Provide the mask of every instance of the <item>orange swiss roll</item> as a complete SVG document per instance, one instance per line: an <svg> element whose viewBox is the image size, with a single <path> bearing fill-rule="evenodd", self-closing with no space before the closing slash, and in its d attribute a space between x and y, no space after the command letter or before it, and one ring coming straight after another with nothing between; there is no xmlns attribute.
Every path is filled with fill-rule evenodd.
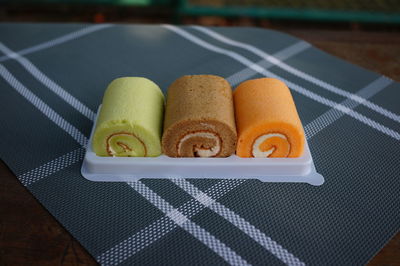
<svg viewBox="0 0 400 266"><path fill-rule="evenodd" d="M243 82L238 86L234 92L234 103L238 136L236 154L241 157L299 157L303 154L305 139L304 131L291 94L289 89L282 81L272 78L261 78Z"/></svg>

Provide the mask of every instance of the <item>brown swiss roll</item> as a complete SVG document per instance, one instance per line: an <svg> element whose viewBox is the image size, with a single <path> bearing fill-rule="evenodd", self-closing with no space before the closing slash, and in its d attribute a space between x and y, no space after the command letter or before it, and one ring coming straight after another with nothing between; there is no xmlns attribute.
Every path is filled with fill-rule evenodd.
<svg viewBox="0 0 400 266"><path fill-rule="evenodd" d="M229 156L235 152L236 142L237 136L235 124L232 90L228 82L224 79L220 77L212 75L192 75L182 77L173 82L168 89L167 99L164 123L164 130L162 140L162 147L164 154L173 157L225 157Z"/></svg>

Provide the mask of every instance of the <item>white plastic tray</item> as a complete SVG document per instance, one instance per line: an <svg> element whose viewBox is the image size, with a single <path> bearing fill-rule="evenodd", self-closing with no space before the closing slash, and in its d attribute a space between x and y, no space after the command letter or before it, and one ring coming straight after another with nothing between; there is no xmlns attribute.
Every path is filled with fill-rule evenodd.
<svg viewBox="0 0 400 266"><path fill-rule="evenodd" d="M154 178L161 179L184 178L237 179L258 179L265 182L288 182L307 183L318 186L323 184L324 180L323 176L317 173L307 144L306 142L305 151L302 157L296 158L241 158L235 155L225 158L173 158L163 155L156 157L102 157L98 156L93 152L91 143L96 123L94 123L81 170L82 175L87 179L92 181L113 182L119 182L136 181L142 178Z"/></svg>

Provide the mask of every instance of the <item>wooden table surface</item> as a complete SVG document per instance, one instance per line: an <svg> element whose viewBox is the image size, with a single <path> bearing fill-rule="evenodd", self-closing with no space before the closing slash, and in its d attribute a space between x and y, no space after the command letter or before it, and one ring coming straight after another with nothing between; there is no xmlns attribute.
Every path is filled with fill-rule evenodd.
<svg viewBox="0 0 400 266"><path fill-rule="evenodd" d="M2 161L0 163L0 265L97 265L95 261L77 241L67 232L19 182L14 175ZM301 30L280 29L301 38L332 54L376 72L383 74L395 80L400 82L400 35L395 33L383 33L352 31ZM400 232L369 262L369 265L400 265Z"/></svg>

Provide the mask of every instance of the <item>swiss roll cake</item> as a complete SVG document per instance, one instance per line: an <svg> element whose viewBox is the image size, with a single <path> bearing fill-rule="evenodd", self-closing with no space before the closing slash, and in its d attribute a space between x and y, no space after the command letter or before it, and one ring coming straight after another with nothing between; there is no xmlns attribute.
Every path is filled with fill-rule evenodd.
<svg viewBox="0 0 400 266"><path fill-rule="evenodd" d="M152 157L161 155L161 140L164 104L164 97L162 92L156 84L148 79L140 77L125 77L116 79L109 84L104 94L102 105L98 117L92 144L94 152L99 156Z"/></svg>
<svg viewBox="0 0 400 266"><path fill-rule="evenodd" d="M168 89L166 107L164 121L164 130L162 138L162 147L163 153L171 157L227 157L234 153L235 149L237 136L234 115L233 100L231 87L227 81L220 77L212 75L191 75L181 77L172 83Z"/></svg>
<svg viewBox="0 0 400 266"><path fill-rule="evenodd" d="M282 81L272 78L261 78L243 82L238 86L234 92L234 99L236 122L238 134L238 141L236 150L236 154L241 157L299 157L303 154L304 150L305 139L304 130L297 112L296 107L289 89Z"/></svg>

